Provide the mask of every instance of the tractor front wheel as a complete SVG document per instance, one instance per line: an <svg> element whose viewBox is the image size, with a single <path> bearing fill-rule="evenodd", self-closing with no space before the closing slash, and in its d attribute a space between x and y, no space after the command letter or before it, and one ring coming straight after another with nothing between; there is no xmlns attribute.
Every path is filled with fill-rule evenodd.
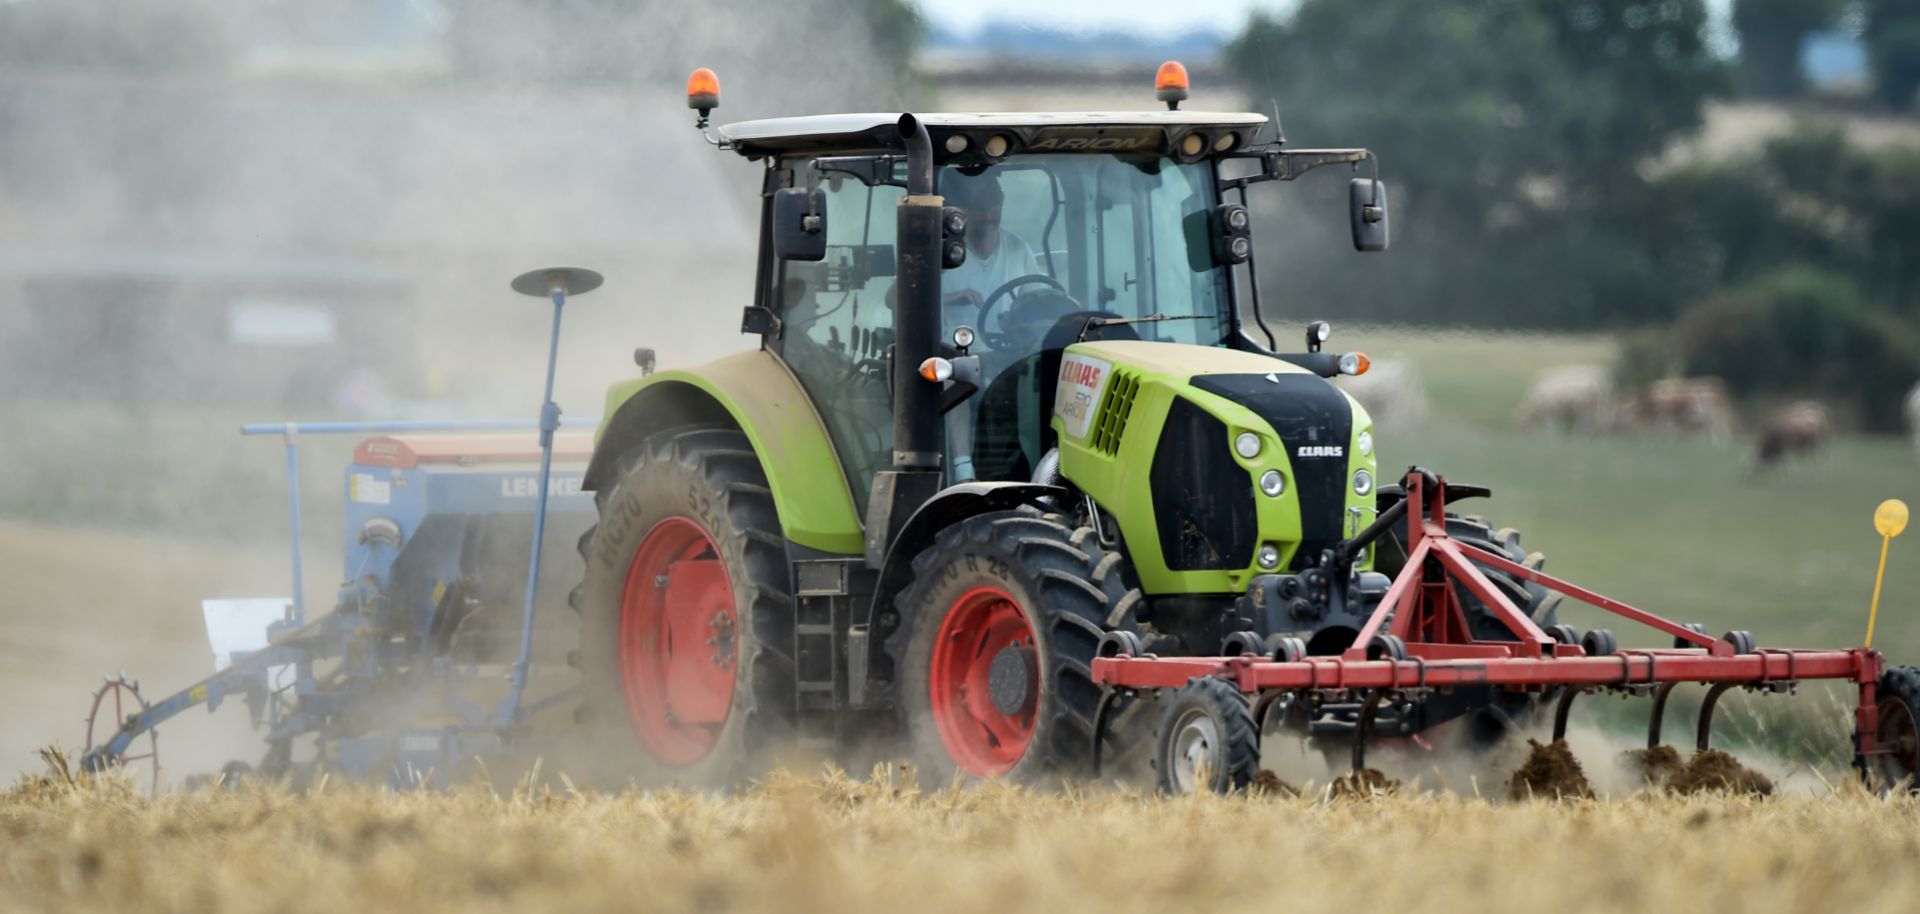
<svg viewBox="0 0 1920 914"><path fill-rule="evenodd" d="M1094 714L1102 694L1090 676L1101 635L1111 629L1137 630L1131 613L1141 597L1123 581L1122 556L1104 550L1090 528L1072 529L1034 512L1000 512L973 517L943 531L913 562L914 580L894 601L901 621L889 641L904 732L922 769L938 784L956 771L975 779L1007 777L1031 781L1085 775L1091 764ZM1140 739L1129 739L1137 707L1119 708L1109 728L1107 758L1123 759Z"/></svg>
<svg viewBox="0 0 1920 914"><path fill-rule="evenodd" d="M1498 746L1515 733L1531 724L1544 709L1551 710L1550 702L1540 693L1514 692L1472 686L1485 693L1484 704L1467 715L1463 722L1466 745L1483 749ZM1540 569L1544 563L1544 555L1527 552L1516 529L1493 529L1484 519L1448 512L1445 520L1446 532L1457 542L1479 548L1529 568ZM1541 629L1549 629L1558 623L1557 609L1562 597L1544 587L1483 564L1475 563L1484 576ZM1455 584L1455 593L1464 611L1469 629L1475 639L1512 642L1516 638L1483 600L1463 586ZM1399 574L1407 558L1403 528L1397 526L1378 542L1375 570L1392 577ZM1379 510L1385 511L1397 498L1382 497Z"/></svg>

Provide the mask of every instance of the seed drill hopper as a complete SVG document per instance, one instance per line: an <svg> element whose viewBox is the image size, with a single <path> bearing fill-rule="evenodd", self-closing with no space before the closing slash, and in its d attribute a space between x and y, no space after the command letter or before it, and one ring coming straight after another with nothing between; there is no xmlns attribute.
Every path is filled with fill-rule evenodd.
<svg viewBox="0 0 1920 914"><path fill-rule="evenodd" d="M108 678L90 707L82 768L91 771L150 764L155 787L160 783L158 725L190 708L243 699L267 746L259 760L227 763L222 776L302 777L324 772L403 785L455 774L473 761L511 751L544 724L546 709L570 710L579 690L562 659L574 635L564 607L565 589L579 573L570 552L542 549L548 537L569 543L585 528L593 500L580 489L591 438L562 426L592 425L595 419L563 420L552 396L561 314L566 299L601 284L592 271L562 268L534 271L513 281L514 290L552 300L553 315L543 408L534 420L280 423L243 426L243 434L280 436L286 445L293 581L290 599L208 600L204 607L217 666L214 675L152 703L125 674ZM345 557L341 588L331 611L309 619L303 595L299 443L303 435L372 434L357 445L345 476ZM557 586L542 587L542 552L559 557L546 568ZM652 353L640 349L635 357L647 371ZM559 619L535 609L558 607Z"/></svg>

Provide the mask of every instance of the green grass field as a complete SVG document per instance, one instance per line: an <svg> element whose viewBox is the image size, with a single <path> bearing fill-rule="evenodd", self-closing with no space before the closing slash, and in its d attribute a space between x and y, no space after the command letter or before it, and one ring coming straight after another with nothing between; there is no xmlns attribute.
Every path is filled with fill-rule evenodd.
<svg viewBox="0 0 1920 914"><path fill-rule="evenodd" d="M1546 571L1681 622L1702 622L1715 635L1739 627L1753 632L1762 646L1836 647L1858 645L1864 636L1880 540L1870 521L1876 504L1892 496L1920 506L1920 463L1906 440L1892 437L1841 437L1822 459L1757 479L1750 475L1751 435L1717 446L1702 440L1655 440L1595 434L1543 434L1520 429L1511 417L1533 380L1552 366L1607 363L1613 349L1606 338L1413 333L1405 330L1346 327L1338 345L1417 366L1433 415L1417 429L1376 428L1383 478L1395 477L1412 463L1495 489L1492 499L1462 502L1459 509L1523 531L1525 546L1548 555ZM1812 684L1796 699L1729 696L1723 727L1734 744L1830 764L1844 759L1849 728L1843 688ZM1874 644L1895 663L1920 664L1920 534L1910 534L1892 542ZM1590 607L1565 602L1560 618L1581 628L1611 627L1625 646L1660 646L1668 640ZM1642 705L1597 704L1608 727L1629 732L1645 725ZM1697 690L1681 690L1669 726L1669 740L1691 725Z"/></svg>

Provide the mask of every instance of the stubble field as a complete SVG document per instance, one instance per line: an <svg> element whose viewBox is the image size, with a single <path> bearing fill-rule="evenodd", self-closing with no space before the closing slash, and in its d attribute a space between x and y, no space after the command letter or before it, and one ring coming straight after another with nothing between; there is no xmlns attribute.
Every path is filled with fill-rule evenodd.
<svg viewBox="0 0 1920 914"><path fill-rule="evenodd" d="M68 784L58 777L24 782L0 799L0 908L27 911L749 911L848 914L968 912L1429 911L1908 911L1920 893L1920 804L1843 787L1831 795L1765 798L1636 794L1607 801L1513 801L1436 792L1351 800L1273 795L1171 799L1124 793L1034 793L1007 787L921 792L897 776L865 780L777 778L738 794L460 790L399 794L335 785L296 791L266 787L145 799L111 786Z"/></svg>

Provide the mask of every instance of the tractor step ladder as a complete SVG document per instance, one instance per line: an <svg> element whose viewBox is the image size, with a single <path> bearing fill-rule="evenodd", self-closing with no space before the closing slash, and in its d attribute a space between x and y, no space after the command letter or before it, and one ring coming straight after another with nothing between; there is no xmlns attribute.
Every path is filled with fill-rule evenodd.
<svg viewBox="0 0 1920 914"><path fill-rule="evenodd" d="M856 607L863 607L872 589L874 576L860 559L803 560L794 564L796 610L793 642L796 737L801 748L830 752L840 746L838 730L848 701L844 634L852 623Z"/></svg>

